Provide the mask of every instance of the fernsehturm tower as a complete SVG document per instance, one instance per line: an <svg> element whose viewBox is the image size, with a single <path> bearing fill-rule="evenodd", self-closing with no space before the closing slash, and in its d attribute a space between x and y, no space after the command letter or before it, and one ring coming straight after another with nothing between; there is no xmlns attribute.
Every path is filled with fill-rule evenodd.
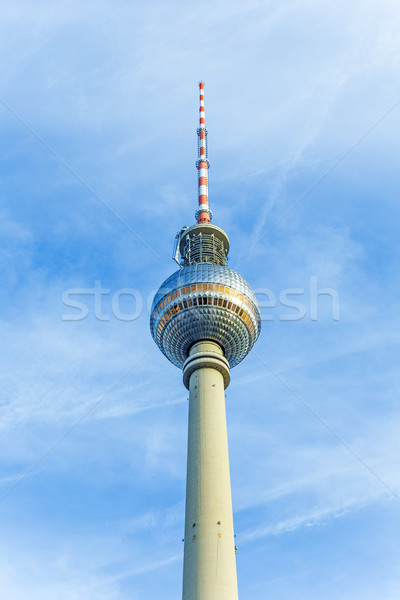
<svg viewBox="0 0 400 600"><path fill-rule="evenodd" d="M260 332L260 316L255 295L248 283L237 273L226 266L229 244L225 231L211 224L212 215L208 199L208 172L209 166L204 107L204 84L200 83L200 115L198 133L198 206L195 225L184 228L177 234L175 256L180 268L162 284L153 301L150 324L152 336L160 349L170 361L183 370L183 383L189 391L189 416L183 582L183 600L237 600L238 596L225 406L225 391L230 381L230 369L238 364L250 351Z"/></svg>

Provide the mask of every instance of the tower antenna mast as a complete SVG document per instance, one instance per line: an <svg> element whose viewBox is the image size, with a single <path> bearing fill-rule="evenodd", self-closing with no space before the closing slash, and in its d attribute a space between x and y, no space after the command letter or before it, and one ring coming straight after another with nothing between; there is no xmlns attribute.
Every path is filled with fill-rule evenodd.
<svg viewBox="0 0 400 600"><path fill-rule="evenodd" d="M209 208L208 189L208 170L210 166L208 158L207 136L208 132L205 125L204 89L204 83L202 80L199 84L199 97L200 101L199 114L199 126L197 130L198 140L198 158L196 162L196 166L198 170L198 209L196 213L196 217L197 223L210 223L212 219L212 213Z"/></svg>

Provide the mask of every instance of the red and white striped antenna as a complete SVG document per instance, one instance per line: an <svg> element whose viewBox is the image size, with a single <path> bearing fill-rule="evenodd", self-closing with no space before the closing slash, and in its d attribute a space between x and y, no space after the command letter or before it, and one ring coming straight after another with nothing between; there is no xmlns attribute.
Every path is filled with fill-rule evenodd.
<svg viewBox="0 0 400 600"><path fill-rule="evenodd" d="M207 130L205 126L204 93L204 82L200 81L199 86L200 105L199 112L199 128L197 129L198 141L198 159L196 162L196 166L198 170L198 208L195 215L196 217L197 223L210 223L212 218L212 213L209 208L208 193L208 171L210 164L208 159L207 136Z"/></svg>

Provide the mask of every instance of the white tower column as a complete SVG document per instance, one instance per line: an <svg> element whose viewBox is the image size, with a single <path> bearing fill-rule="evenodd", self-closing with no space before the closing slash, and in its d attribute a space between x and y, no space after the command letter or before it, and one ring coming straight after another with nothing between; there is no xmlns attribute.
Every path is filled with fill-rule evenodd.
<svg viewBox="0 0 400 600"><path fill-rule="evenodd" d="M230 379L228 362L223 356L222 348L216 343L209 341L201 341L194 344L184 365L184 382L189 391L189 414L186 504L184 551L183 600L237 600L238 596L230 478L224 390L228 385Z"/></svg>

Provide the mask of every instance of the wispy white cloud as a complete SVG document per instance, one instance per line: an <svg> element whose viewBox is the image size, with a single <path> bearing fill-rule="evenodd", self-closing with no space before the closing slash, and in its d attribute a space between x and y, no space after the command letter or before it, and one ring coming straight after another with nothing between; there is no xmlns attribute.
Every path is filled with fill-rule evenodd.
<svg viewBox="0 0 400 600"><path fill-rule="evenodd" d="M311 511L285 519L279 522L267 525L260 525L256 530L252 530L242 533L240 537L242 543L251 542L260 538L279 535L294 531L301 528L318 526L327 520L341 518L350 511L358 509L363 506L359 501L353 500L354 501L341 504L337 506L320 507Z"/></svg>

